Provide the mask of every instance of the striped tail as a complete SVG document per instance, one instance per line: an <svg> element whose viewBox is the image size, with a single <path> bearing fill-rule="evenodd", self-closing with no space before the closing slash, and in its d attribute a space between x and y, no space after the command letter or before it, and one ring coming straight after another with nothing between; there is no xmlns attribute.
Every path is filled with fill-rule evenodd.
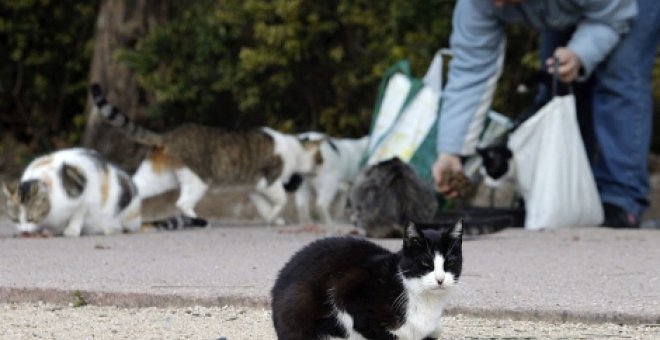
<svg viewBox="0 0 660 340"><path fill-rule="evenodd" d="M208 223L205 219L188 216L181 214L162 219L143 223L142 229L153 228L159 230L171 231L175 230L206 227Z"/></svg>
<svg viewBox="0 0 660 340"><path fill-rule="evenodd" d="M109 103L104 96L100 85L94 82L89 88L94 102L99 111L100 115L104 117L108 122L117 127L130 138L141 144L156 146L162 146L162 139L160 135L143 127L136 124L127 116Z"/></svg>

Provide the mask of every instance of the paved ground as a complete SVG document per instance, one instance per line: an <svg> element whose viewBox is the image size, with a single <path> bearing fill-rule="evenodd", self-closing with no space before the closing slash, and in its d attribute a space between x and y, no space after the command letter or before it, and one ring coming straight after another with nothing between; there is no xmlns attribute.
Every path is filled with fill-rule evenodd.
<svg viewBox="0 0 660 340"><path fill-rule="evenodd" d="M155 307L133 308L101 307L96 306L74 307L40 303L23 303L17 304L0 305L0 320L3 339L187 339L272 340L276 338L270 317L270 311L266 309L230 306L218 307ZM656 340L660 338L660 327L656 325L622 325L614 324L554 323L539 321L517 321L502 319L486 319L459 315L443 317L443 330L441 339L453 340L460 339L565 339L641 339Z"/></svg>
<svg viewBox="0 0 660 340"><path fill-rule="evenodd" d="M0 298L5 301L38 300L61 302L71 300L70 292L80 290L91 303L125 306L170 306L196 304L211 306L227 303L267 307L269 290L279 269L294 251L321 235L307 232L297 227L215 226L210 229L101 237L32 239L0 238L0 256L3 274L0 278ZM502 315L561 320L611 321L620 322L660 322L660 232L652 230L623 231L595 229L538 232L512 230L464 242L465 267L462 283L450 308L455 312L492 316ZM399 248L399 240L379 241L392 249ZM12 231L5 228L5 236Z"/></svg>
<svg viewBox="0 0 660 340"><path fill-rule="evenodd" d="M104 237L29 239L11 237L12 230L4 219L0 224L0 303L44 301L64 306L82 301L98 306L145 307L236 306L250 310L268 309L269 291L279 269L294 251L321 235L299 227L228 226L216 223L209 229L175 232L165 232ZM514 229L464 242L464 274L461 284L448 308L447 314L504 319L537 320L556 322L618 323L644 325L656 330L660 319L660 230L620 231L594 228L585 229L533 232ZM393 250L400 246L400 240L378 241Z"/></svg>

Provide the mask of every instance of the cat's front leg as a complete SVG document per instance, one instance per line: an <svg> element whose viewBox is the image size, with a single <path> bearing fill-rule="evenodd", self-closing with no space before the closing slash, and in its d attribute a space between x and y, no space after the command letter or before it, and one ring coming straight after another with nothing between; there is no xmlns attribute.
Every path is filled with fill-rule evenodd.
<svg viewBox="0 0 660 340"><path fill-rule="evenodd" d="M86 211L85 209L79 209L74 212L67 225L63 232L64 236L69 237L79 237L82 232L82 228Z"/></svg>
<svg viewBox="0 0 660 340"><path fill-rule="evenodd" d="M295 201L297 210L298 218L298 222L302 224L307 224L311 223L311 219L309 203L311 195L309 182L306 178L298 189L295 194Z"/></svg>
<svg viewBox="0 0 660 340"><path fill-rule="evenodd" d="M262 178L257 185L256 192L251 194L250 198L257 208L258 212L267 223L274 223L278 225L284 224L284 220L279 216L286 204L287 199L286 192L281 181L277 180L268 185L265 179Z"/></svg>
<svg viewBox="0 0 660 340"><path fill-rule="evenodd" d="M330 225L334 223L330 214L330 207L338 190L339 182L338 178L327 176L320 179L322 181L318 187L317 194L316 208L320 215L322 222L326 225Z"/></svg>
<svg viewBox="0 0 660 340"><path fill-rule="evenodd" d="M175 205L185 214L192 217L198 217L194 209L194 208L198 202L203 196L208 189L208 185L198 176L194 172L188 168L181 168L176 171L176 175L180 185L180 195Z"/></svg>

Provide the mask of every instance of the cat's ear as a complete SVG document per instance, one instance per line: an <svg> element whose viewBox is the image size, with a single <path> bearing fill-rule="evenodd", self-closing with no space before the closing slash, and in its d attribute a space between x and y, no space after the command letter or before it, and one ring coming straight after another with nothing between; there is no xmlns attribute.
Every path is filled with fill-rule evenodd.
<svg viewBox="0 0 660 340"><path fill-rule="evenodd" d="M2 186L4 195L9 199L10 198L17 192L18 188L18 182L14 181L10 182L3 182Z"/></svg>
<svg viewBox="0 0 660 340"><path fill-rule="evenodd" d="M487 152L486 148L478 147L476 147L475 150L480 157L484 158L487 154Z"/></svg>
<svg viewBox="0 0 660 340"><path fill-rule="evenodd" d="M449 234L452 238L457 239L461 239L463 234L463 219L459 219L455 225L449 230Z"/></svg>
<svg viewBox="0 0 660 340"><path fill-rule="evenodd" d="M405 228L404 233L404 247L406 247L411 246L420 242L423 236L419 226L413 222L411 220Z"/></svg>

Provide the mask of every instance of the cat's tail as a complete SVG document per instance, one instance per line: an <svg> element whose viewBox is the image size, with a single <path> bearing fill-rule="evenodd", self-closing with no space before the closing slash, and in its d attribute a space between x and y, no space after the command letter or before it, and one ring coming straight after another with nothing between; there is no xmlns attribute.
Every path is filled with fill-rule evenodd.
<svg viewBox="0 0 660 340"><path fill-rule="evenodd" d="M134 122L127 116L109 103L103 94L101 87L98 83L92 83L89 88L92 98L101 116L113 125L117 127L130 138L139 143L154 146L162 146L162 137L158 134L139 125Z"/></svg>
<svg viewBox="0 0 660 340"><path fill-rule="evenodd" d="M142 226L142 230L146 231L150 229L162 230L169 231L184 229L197 228L206 227L208 223L207 220L200 218L187 216L187 215L180 214L162 219L148 222L143 222Z"/></svg>
<svg viewBox="0 0 660 340"><path fill-rule="evenodd" d="M500 208L478 207L464 207L461 211L446 211L436 212L434 219L437 223L448 227L453 225L457 219L462 218L464 222L463 229L463 235L468 236L476 236L496 233L508 228L520 228L524 226L525 213L523 208Z"/></svg>

